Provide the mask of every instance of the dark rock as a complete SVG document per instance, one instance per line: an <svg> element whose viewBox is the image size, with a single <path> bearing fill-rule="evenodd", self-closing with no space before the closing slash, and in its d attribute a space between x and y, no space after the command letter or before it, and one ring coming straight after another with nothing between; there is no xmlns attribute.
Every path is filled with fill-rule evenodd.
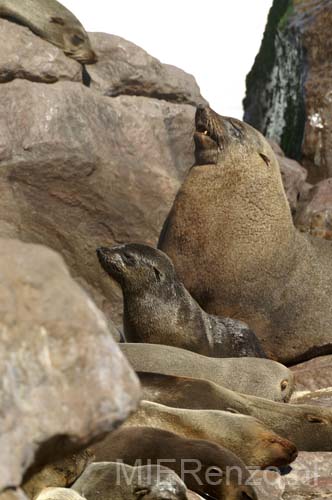
<svg viewBox="0 0 332 500"><path fill-rule="evenodd" d="M7 82L19 78L37 82L52 83L61 80L82 81L82 66L78 62L71 59L64 54L62 50L42 39L34 34L27 28L0 18L0 82Z"/></svg>
<svg viewBox="0 0 332 500"><path fill-rule="evenodd" d="M24 474L30 465L38 466L60 458L84 446L119 425L136 407L140 394L137 378L112 339L104 317L91 300L71 278L61 258L50 249L13 240L1 240L0 245L0 473L0 492L6 488L20 485Z"/></svg>
<svg viewBox="0 0 332 500"><path fill-rule="evenodd" d="M91 44L96 48L98 63L88 67L87 71L91 79L91 88L107 96L132 95L150 97L177 103L183 103L195 105L207 103L200 94L200 90L193 76L188 74L176 67L165 64L161 64L159 60L153 57L136 45L118 36L101 33L90 33Z"/></svg>
<svg viewBox="0 0 332 500"><path fill-rule="evenodd" d="M328 0L313 0L294 2L290 0L274 0L269 16L261 47L251 71L247 77L247 90L244 102L245 120L279 143L287 156L297 159L302 158L302 163L309 171L310 182L332 176L332 123L331 119L332 91L332 42L329 33L332 20L332 3Z"/></svg>

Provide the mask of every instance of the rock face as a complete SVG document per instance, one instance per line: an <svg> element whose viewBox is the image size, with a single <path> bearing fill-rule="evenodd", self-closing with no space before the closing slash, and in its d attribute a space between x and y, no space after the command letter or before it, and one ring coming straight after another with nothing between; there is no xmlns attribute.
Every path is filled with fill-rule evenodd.
<svg viewBox="0 0 332 500"><path fill-rule="evenodd" d="M332 387L332 356L328 355L315 358L311 360L299 364L292 367L291 368L295 375L296 387L298 391L314 391L326 388L327 387Z"/></svg>
<svg viewBox="0 0 332 500"><path fill-rule="evenodd" d="M139 385L136 377L112 339L104 317L91 300L71 278L61 258L51 250L41 246L27 244L13 240L1 239L0 244L0 472L0 490L20 485L23 474L32 463L37 466L76 450L121 423L136 406L139 398Z"/></svg>
<svg viewBox="0 0 332 500"><path fill-rule="evenodd" d="M98 64L86 66L91 75L84 73L84 84L76 80L77 63L63 55L61 50L45 42L24 28L0 19L6 29L6 48L0 55L0 75L10 73L7 68L11 61L17 61L11 73L17 79L0 85L0 236L20 239L27 242L46 244L62 254L73 276L86 290L108 317L120 323L122 311L121 290L100 270L95 254L96 247L131 241L155 244L162 224L186 171L193 163L193 132L195 107L191 104L203 102L193 77L159 62L134 45L118 37L94 33L92 42L99 58ZM55 83L49 84L39 71L49 59L48 74L53 74ZM58 62L64 59L69 68L65 78ZM18 45L30 48L27 55L19 51Z"/></svg>
<svg viewBox="0 0 332 500"><path fill-rule="evenodd" d="M251 71L247 77L247 90L244 102L244 119L270 137L280 143L287 156L297 159L301 157L304 165L308 168L310 182L332 176L332 118L332 43L329 32L332 21L332 3L328 0L274 0L269 16L261 47Z"/></svg>
<svg viewBox="0 0 332 500"><path fill-rule="evenodd" d="M332 178L329 178L318 183L307 192L305 198L302 203L300 203L296 214L295 221L296 226L302 231L307 232L315 236L327 239L332 241Z"/></svg>

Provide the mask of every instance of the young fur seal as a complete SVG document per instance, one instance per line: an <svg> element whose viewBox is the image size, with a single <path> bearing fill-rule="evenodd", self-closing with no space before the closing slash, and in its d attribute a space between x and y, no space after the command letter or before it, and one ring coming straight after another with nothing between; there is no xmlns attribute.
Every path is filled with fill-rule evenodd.
<svg viewBox="0 0 332 500"><path fill-rule="evenodd" d="M271 466L280 466L289 464L297 457L297 451L295 445L288 440L279 436L256 419L245 415L232 413L227 411L207 410L195 410L174 408L147 401L142 401L137 411L124 422L123 427L132 426L147 426L170 431L190 439L204 439L215 443L232 451L248 466L253 466L265 468Z"/></svg>
<svg viewBox="0 0 332 500"><path fill-rule="evenodd" d="M118 344L136 372L151 372L182 377L189 377L209 380L231 390L277 401L288 402L294 390L294 376L292 372L281 364L267 359L249 358L225 358L215 359L197 354L183 349L163 345L132 343Z"/></svg>
<svg viewBox="0 0 332 500"><path fill-rule="evenodd" d="M185 409L209 409L234 412L254 417L276 433L292 442L302 451L332 451L332 408L324 408L310 404L287 404L269 401L265 399L237 393L206 380L202 380L191 378L177 377L152 373L138 373L143 390L143 399L151 401L168 406Z"/></svg>
<svg viewBox="0 0 332 500"><path fill-rule="evenodd" d="M241 357L248 356L266 357L255 335L244 323L227 318L221 318L205 313L177 278L174 267L170 259L162 252L149 246L138 244L127 244L108 248L97 248L97 255L103 269L121 285L124 299L124 332L127 342L144 342L156 344L165 344L190 350L204 355L216 357Z"/></svg>
<svg viewBox="0 0 332 500"><path fill-rule="evenodd" d="M265 352L274 359L289 364L332 352L332 243L323 239L311 237L295 229L283 187L278 162L270 146L263 136L250 126L238 120L220 116L209 108L197 108L195 141L196 149L196 164L190 171L178 193L160 236L159 247L170 256L181 280L203 309L212 314L228 316L245 321L255 332L261 341Z"/></svg>
<svg viewBox="0 0 332 500"><path fill-rule="evenodd" d="M62 49L66 55L84 64L89 64L97 62L97 57L94 51L92 50L88 36L83 26L71 12L61 4L55 0L0 0L0 17L4 17L17 22L29 28L36 34L45 40Z"/></svg>
<svg viewBox="0 0 332 500"><path fill-rule="evenodd" d="M123 463L105 462L97 462L89 465L71 488L77 492L88 500L187 500L185 485L172 469L157 465L153 465L134 467Z"/></svg>
<svg viewBox="0 0 332 500"><path fill-rule="evenodd" d="M201 495L205 494L218 500L236 500L247 499L256 500L257 496L253 487L248 484L250 475L244 464L238 457L228 450L210 441L184 438L174 433L160 429L148 427L127 427L108 434L104 440L95 444L92 448L97 461L112 461L123 460L125 464L134 465L138 459L142 465L149 463L163 463L176 472L181 478L189 489ZM211 473L216 475L210 482ZM220 481L217 480L219 471Z"/></svg>

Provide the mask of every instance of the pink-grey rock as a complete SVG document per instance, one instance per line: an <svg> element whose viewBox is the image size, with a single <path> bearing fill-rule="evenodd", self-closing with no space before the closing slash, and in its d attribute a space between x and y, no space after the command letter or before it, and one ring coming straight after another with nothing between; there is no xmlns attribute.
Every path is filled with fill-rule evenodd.
<svg viewBox="0 0 332 500"><path fill-rule="evenodd" d="M52 85L17 80L0 86L0 235L47 245L62 254L73 275L94 299L97 304L111 319L119 321L122 313L121 291L100 268L95 253L96 247L131 241L155 244L163 222L187 169L193 164L193 133L195 108L189 105L173 104L160 100L132 96L104 97L88 88L73 82L58 82Z"/></svg>
<svg viewBox="0 0 332 500"><path fill-rule="evenodd" d="M300 195L304 187L307 176L307 170L294 160L288 158L284 156L280 156L278 153L277 157L280 168L283 183L285 191L291 210L293 214L295 213L297 208Z"/></svg>
<svg viewBox="0 0 332 500"><path fill-rule="evenodd" d="M326 356L317 357L305 362L301 363L290 368L295 375L296 387L297 391L314 391L330 387L332 387L332 358L331 354Z"/></svg>
<svg viewBox="0 0 332 500"><path fill-rule="evenodd" d="M103 315L88 296L71 278L62 258L50 249L13 240L1 239L0 244L0 451L0 492L6 488L19 486L27 467L45 464L83 447L117 426L136 408L140 395L139 384L135 375L113 340Z"/></svg>
<svg viewBox="0 0 332 500"><path fill-rule="evenodd" d="M329 178L318 183L308 191L304 200L299 205L295 219L295 223L299 230L306 232L315 236L327 239L332 241L332 178Z"/></svg>
<svg viewBox="0 0 332 500"><path fill-rule="evenodd" d="M311 392L305 392L307 391L301 392L302 391L295 392L292 396L291 402L294 404L308 404L316 406L321 406L329 408L332 408L332 387L328 387L326 388Z"/></svg>
<svg viewBox="0 0 332 500"><path fill-rule="evenodd" d="M82 82L82 66L76 61L66 56L62 50L44 40L33 33L28 28L0 18L0 83L9 81L19 78L37 82L52 83L61 80L69 80L78 82Z"/></svg>
<svg viewBox="0 0 332 500"><path fill-rule="evenodd" d="M118 36L101 33L90 33L89 37L98 57L97 63L86 68L91 80L91 88L107 96L130 95L143 96L166 100L171 102L198 105L208 102L201 96L200 90L193 76L174 66L163 64L136 45Z"/></svg>

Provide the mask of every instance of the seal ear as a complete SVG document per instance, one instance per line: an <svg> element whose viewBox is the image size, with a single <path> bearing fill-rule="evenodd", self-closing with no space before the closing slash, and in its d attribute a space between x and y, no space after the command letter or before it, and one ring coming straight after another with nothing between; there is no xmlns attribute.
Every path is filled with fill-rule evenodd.
<svg viewBox="0 0 332 500"><path fill-rule="evenodd" d="M320 417L315 415L310 414L306 415L308 422L313 423L324 424L328 424L328 421L322 417Z"/></svg>
<svg viewBox="0 0 332 500"><path fill-rule="evenodd" d="M267 166L269 166L271 161L270 160L265 154L261 153L260 154L261 158L263 159Z"/></svg>
<svg viewBox="0 0 332 500"><path fill-rule="evenodd" d="M65 22L63 18L59 17L51 17L50 20L51 23L57 24L63 26L65 25Z"/></svg>

